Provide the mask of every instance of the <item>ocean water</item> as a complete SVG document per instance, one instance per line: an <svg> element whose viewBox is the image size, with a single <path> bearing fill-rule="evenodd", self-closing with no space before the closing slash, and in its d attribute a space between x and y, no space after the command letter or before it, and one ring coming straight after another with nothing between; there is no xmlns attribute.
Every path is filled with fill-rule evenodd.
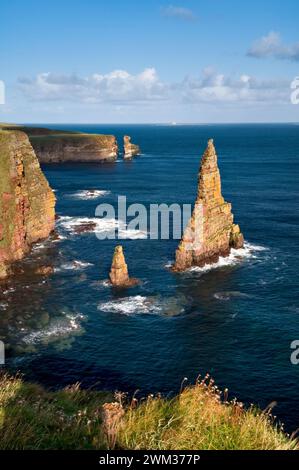
<svg viewBox="0 0 299 470"><path fill-rule="evenodd" d="M42 167L56 192L59 240L50 240L36 245L27 259L20 263L25 271L2 288L0 299L0 335L8 347L6 366L11 371L21 370L26 378L56 388L79 381L83 386L132 392L139 389L139 396L150 392L175 393L186 376L191 384L199 374L210 373L220 388L228 388L231 398L236 396L247 404L256 403L263 408L273 401L278 401L274 412L290 431L299 427L299 367L290 363L290 343L299 338L298 266L299 127L295 125L207 125L203 126L121 125L74 125L62 127L88 132L114 133L121 143L123 134L131 134L133 142L141 146L143 155L126 163L120 156L117 162L106 164L55 164ZM100 203L109 203L116 207L118 194L126 196L128 203L141 203L148 207L152 203L194 203L200 159L209 137L214 137L222 179L223 196L232 203L236 222L240 224L246 240L245 249L208 268L191 270L182 274L174 274L169 269L178 241L141 238L122 240L130 274L142 281L140 286L116 293L106 282L116 240L98 240L94 233L75 234L74 227L81 220L95 219L95 208ZM41 264L51 264L56 271L47 278L32 274L32 267ZM87 190L98 190L92 197Z"/></svg>

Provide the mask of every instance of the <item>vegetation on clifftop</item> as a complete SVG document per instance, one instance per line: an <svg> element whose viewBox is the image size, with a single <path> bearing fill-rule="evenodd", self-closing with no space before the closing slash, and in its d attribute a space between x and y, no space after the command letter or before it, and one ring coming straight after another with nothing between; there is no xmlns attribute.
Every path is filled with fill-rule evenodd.
<svg viewBox="0 0 299 470"><path fill-rule="evenodd" d="M262 412L254 408L245 410L241 404L235 401L228 402L225 396L220 397L220 393L211 380L206 379L193 386L185 388L177 397L171 399L150 396L139 403L135 398L125 404L125 398L121 393L113 397L110 393L91 390L81 390L78 384L51 393L38 385L26 383L19 377L11 377L5 374L0 377L0 403L1 449L160 449L164 450L171 449L222 449L293 450L298 449L297 442L286 435L274 423L268 411ZM103 403L111 402L107 407L108 411L103 425Z"/></svg>

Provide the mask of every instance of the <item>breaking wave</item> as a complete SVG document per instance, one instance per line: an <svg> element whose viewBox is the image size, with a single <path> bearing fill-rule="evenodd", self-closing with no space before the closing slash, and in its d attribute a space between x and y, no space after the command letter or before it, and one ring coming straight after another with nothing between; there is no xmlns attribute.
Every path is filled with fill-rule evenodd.
<svg viewBox="0 0 299 470"><path fill-rule="evenodd" d="M67 270L73 270L78 271L83 270L91 266L93 266L93 264L88 262L84 262L79 260L73 260L73 261L66 263L62 264L60 267L56 268L55 267L55 272L57 272Z"/></svg>
<svg viewBox="0 0 299 470"><path fill-rule="evenodd" d="M105 190L81 190L74 193L69 194L69 197L76 199L85 200L90 200L97 199L101 197L105 196L111 193L111 191Z"/></svg>
<svg viewBox="0 0 299 470"><path fill-rule="evenodd" d="M133 315L148 314L175 316L181 314L185 311L185 299L173 298L163 299L162 297L156 296L148 297L140 295L136 295L102 303L98 305L98 310L105 311L103 312L117 313L129 316Z"/></svg>
<svg viewBox="0 0 299 470"><path fill-rule="evenodd" d="M202 267L192 267L187 271L192 272L197 272L204 273L216 269L224 267L236 265L248 259L258 259L257 252L268 251L268 248L262 246L251 244L245 241L244 248L238 249L231 249L229 256L225 257L220 257L216 263L208 264Z"/></svg>
<svg viewBox="0 0 299 470"><path fill-rule="evenodd" d="M57 226L62 229L72 234L76 234L78 229L83 225L90 224L90 229L87 231L102 234L117 234L116 238L125 239L132 239L147 238L147 232L140 230L128 229L123 225L125 224L115 219L101 218L95 218L62 216L58 221Z"/></svg>

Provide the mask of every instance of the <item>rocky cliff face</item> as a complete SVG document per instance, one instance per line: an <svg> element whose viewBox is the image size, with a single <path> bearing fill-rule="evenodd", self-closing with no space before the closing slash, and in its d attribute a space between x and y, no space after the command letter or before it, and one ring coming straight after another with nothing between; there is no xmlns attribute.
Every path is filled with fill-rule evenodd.
<svg viewBox="0 0 299 470"><path fill-rule="evenodd" d="M116 287L130 287L136 285L138 281L134 278L130 278L128 272L128 268L125 259L122 246L118 245L115 249L111 267L111 270L109 275L112 285Z"/></svg>
<svg viewBox="0 0 299 470"><path fill-rule="evenodd" d="M76 162L96 162L115 161L118 155L118 147L116 139L114 135L88 134L78 132L21 126L7 125L0 125L0 128L7 130L21 130L27 134L38 158L41 163Z"/></svg>
<svg viewBox="0 0 299 470"><path fill-rule="evenodd" d="M129 136L124 136L124 158L132 158L133 156L140 155L141 151L140 152L140 148L138 145L131 143L131 137Z"/></svg>
<svg viewBox="0 0 299 470"><path fill-rule="evenodd" d="M23 132L15 131L0 131L0 278L4 278L8 274L10 263L23 257L29 250L32 243L47 237L54 228L55 220L55 196L42 172L38 161L28 138Z"/></svg>
<svg viewBox="0 0 299 470"><path fill-rule="evenodd" d="M233 215L231 211L231 204L225 201L221 192L221 182L213 140L209 140L207 148L202 159L199 175L198 192L192 216L187 226L181 241L176 252L176 257L174 266L174 270L178 271L182 271L193 266L201 266L215 262L222 256L228 256L230 252L231 248L241 248L245 242L242 234L241 234L239 226L233 223Z"/></svg>
<svg viewBox="0 0 299 470"><path fill-rule="evenodd" d="M58 135L38 136L29 136L32 145L41 163L68 162L97 162L112 161L116 160L118 153L118 145L115 137L111 135L76 134L56 134Z"/></svg>

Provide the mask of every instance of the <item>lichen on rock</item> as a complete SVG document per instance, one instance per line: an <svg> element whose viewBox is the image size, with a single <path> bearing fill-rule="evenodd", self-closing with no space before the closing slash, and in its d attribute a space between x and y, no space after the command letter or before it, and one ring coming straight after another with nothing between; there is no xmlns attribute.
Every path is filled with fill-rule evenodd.
<svg viewBox="0 0 299 470"><path fill-rule="evenodd" d="M241 248L245 241L238 225L234 224L233 217L231 210L231 204L225 201L222 195L220 174L217 162L217 157L212 138L210 139L201 161L198 185L198 191L193 212L176 252L175 263L172 270L179 271L183 271L193 266L203 266L206 264L217 262L220 256L228 256L230 252L231 248Z"/></svg>
<svg viewBox="0 0 299 470"><path fill-rule="evenodd" d="M32 243L47 237L54 228L55 222L55 196L41 170L38 160L26 135L19 131L0 131L0 278L6 277L9 273L9 267L12 262L21 259L29 250Z"/></svg>
<svg viewBox="0 0 299 470"><path fill-rule="evenodd" d="M125 137L124 135L124 157L125 159L130 158L134 157L132 156L140 155L141 151L140 152L140 148L138 145L131 143L131 137L126 135Z"/></svg>

